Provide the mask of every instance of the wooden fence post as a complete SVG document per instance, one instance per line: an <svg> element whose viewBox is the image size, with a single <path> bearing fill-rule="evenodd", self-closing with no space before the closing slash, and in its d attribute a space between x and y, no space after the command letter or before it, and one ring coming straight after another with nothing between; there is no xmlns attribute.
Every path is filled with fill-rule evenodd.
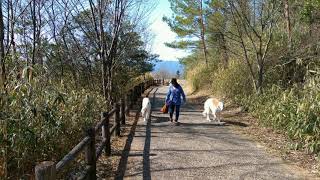
<svg viewBox="0 0 320 180"><path fill-rule="evenodd" d="M90 128L87 130L87 134L90 138L90 140L86 148L85 155L86 166L89 171L88 172L87 179L90 180L95 180L96 178L96 157L95 140L95 130L94 128Z"/></svg>
<svg viewBox="0 0 320 180"><path fill-rule="evenodd" d="M141 83L141 94L143 94L145 90L145 83Z"/></svg>
<svg viewBox="0 0 320 180"><path fill-rule="evenodd" d="M102 134L103 140L107 141L106 142L105 153L108 157L109 156L111 155L111 140L110 129L109 131L110 126L108 112L102 112L101 115L101 119L103 122L102 130Z"/></svg>
<svg viewBox="0 0 320 180"><path fill-rule="evenodd" d="M136 86L135 99L135 101L137 101L139 96L139 90L140 90L139 86Z"/></svg>
<svg viewBox="0 0 320 180"><path fill-rule="evenodd" d="M136 87L136 91L135 98L136 96L135 101L137 101L139 96L139 91L140 89L138 84Z"/></svg>
<svg viewBox="0 0 320 180"><path fill-rule="evenodd" d="M38 180L55 180L56 178L56 170L55 163L50 161L44 161L37 165L36 164L35 171L35 179Z"/></svg>
<svg viewBox="0 0 320 180"><path fill-rule="evenodd" d="M135 103L137 101L139 92L139 87L137 86L134 88L136 89L135 94Z"/></svg>
<svg viewBox="0 0 320 180"><path fill-rule="evenodd" d="M125 102L126 106L125 108L126 110L126 116L128 117L130 113L130 108L131 104L129 103L131 103L130 98L130 94L131 93L127 94L125 99L126 103Z"/></svg>
<svg viewBox="0 0 320 180"><path fill-rule="evenodd" d="M125 125L126 121L126 115L124 114L126 114L125 110L126 104L124 98L121 98L120 101L120 113L121 111L120 116L121 124L124 125Z"/></svg>
<svg viewBox="0 0 320 180"><path fill-rule="evenodd" d="M144 84L140 83L139 88L139 93L138 98L142 96L141 95L143 91L143 85Z"/></svg>
<svg viewBox="0 0 320 180"><path fill-rule="evenodd" d="M137 86L135 86L133 90L133 98L132 101L133 99L132 103L136 101L137 99Z"/></svg>
<svg viewBox="0 0 320 180"><path fill-rule="evenodd" d="M135 92L131 89L129 92L129 100L128 98L129 103L129 107L132 108L133 106L134 99L133 96L133 92Z"/></svg>
<svg viewBox="0 0 320 180"><path fill-rule="evenodd" d="M120 130L121 132L120 125L120 106L117 102L115 105L116 110L115 115L115 126L116 124L115 132L114 130L116 136L120 136Z"/></svg>

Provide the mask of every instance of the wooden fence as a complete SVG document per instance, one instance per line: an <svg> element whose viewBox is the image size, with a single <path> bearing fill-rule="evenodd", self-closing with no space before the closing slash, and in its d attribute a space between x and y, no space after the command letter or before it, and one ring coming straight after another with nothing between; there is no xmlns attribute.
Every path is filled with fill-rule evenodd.
<svg viewBox="0 0 320 180"><path fill-rule="evenodd" d="M129 113L130 108L132 108L132 105L136 102L143 92L151 86L160 84L163 82L160 80L153 80L143 83L139 84L129 91L126 97L121 98L120 102L116 103L111 111L101 113L101 118L100 122L93 127L88 129L85 136L68 154L63 157L63 159L56 163L51 161L47 161L39 163L35 168L35 180L55 180L57 176L64 168L68 164L72 161L84 150L85 152L85 171L82 176L76 179L88 179L92 180L96 179L96 164L97 160L104 151L107 156L111 156L111 135L120 136L120 127L126 123L126 117ZM96 147L96 138L99 131L101 130L102 142ZM114 123L112 127L110 127L110 117L114 116Z"/></svg>

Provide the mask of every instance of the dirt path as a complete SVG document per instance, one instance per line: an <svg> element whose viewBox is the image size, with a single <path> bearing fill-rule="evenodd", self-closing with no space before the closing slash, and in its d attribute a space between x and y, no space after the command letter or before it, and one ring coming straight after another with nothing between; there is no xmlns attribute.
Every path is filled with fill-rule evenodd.
<svg viewBox="0 0 320 180"><path fill-rule="evenodd" d="M130 144L130 152L124 158L127 163L118 171L116 179L180 179L241 179L315 179L308 175L303 171L290 164L285 163L281 159L271 155L266 152L265 148L253 142L246 138L232 132L228 126L216 126L206 121L201 115L202 107L202 103L190 103L182 107L180 119L181 126L174 126L169 122L168 115L163 115L159 110L163 104L165 95L168 87L161 87L154 89L155 95L151 121L145 124L141 117L135 129L135 133Z"/></svg>

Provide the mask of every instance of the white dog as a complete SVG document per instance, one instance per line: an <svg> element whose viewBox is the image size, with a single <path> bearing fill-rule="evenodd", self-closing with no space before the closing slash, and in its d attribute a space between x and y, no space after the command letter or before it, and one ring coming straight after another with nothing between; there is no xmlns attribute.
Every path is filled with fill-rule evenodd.
<svg viewBox="0 0 320 180"><path fill-rule="evenodd" d="M218 120L216 121L220 122L220 113L223 109L223 102L222 102L215 98L210 98L206 100L204 104L204 109L203 113L202 113L204 117L206 117L208 121L211 121L210 116L210 110L214 118L213 120ZM217 119L216 113L218 113L218 117Z"/></svg>
<svg viewBox="0 0 320 180"><path fill-rule="evenodd" d="M151 114L151 103L149 98L148 97L144 97L146 98L143 98L142 104L142 108L141 110L142 116L144 120L145 121L149 119Z"/></svg>

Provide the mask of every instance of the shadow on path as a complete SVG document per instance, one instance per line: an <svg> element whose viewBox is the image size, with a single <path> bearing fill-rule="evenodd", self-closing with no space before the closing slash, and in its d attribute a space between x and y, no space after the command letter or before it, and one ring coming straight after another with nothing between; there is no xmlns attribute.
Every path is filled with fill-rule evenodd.
<svg viewBox="0 0 320 180"><path fill-rule="evenodd" d="M249 167L255 165L253 166L261 167L252 171L251 171L241 174L240 179L245 179L246 176L250 174L254 174L260 171L263 171L263 169L277 165L283 165L283 163L279 162L271 162L269 163L254 163L256 164L248 163L230 163L222 164L214 166L210 166L188 167L183 167L165 168L153 170L153 172L162 172L175 171L179 170L186 171L198 170L205 169L215 170L220 169L226 169L232 167ZM137 173L126 176L129 177L133 177L138 175L142 173L141 172L137 172ZM284 180L285 179L285 175L283 175Z"/></svg>
<svg viewBox="0 0 320 180"><path fill-rule="evenodd" d="M128 157L131 156L141 156L141 154L130 154L131 146L133 139L135 136L135 132L138 125L137 124L139 120L140 112L140 106L137 107L139 107L137 111L136 110L135 120L130 130L130 132L126 141L126 143L121 155L121 158L119 164L117 168L117 171L114 179L117 180L121 180L124 178L126 169L127 167ZM146 136L144 149L143 156L143 178L148 180L151 179L150 166L150 155L155 157L155 154L150 154L150 150L151 132L151 127L150 120L148 120L146 128ZM153 102L154 102L156 91L157 93L158 88L156 88L156 89L153 93ZM152 92L153 90L152 88L148 93L148 94ZM140 103L139 100L138 103Z"/></svg>
<svg viewBox="0 0 320 180"><path fill-rule="evenodd" d="M228 120L223 119L222 121L226 123L226 125L232 125L237 126L246 127L249 125L245 123L243 123L238 121Z"/></svg>
<svg viewBox="0 0 320 180"><path fill-rule="evenodd" d="M145 139L143 154L143 179L146 180L151 180L150 160L150 153L151 135L151 120L152 116L151 116L147 122L146 126ZM156 94L158 90L158 88L153 92L153 97L152 102L153 106L155 104ZM152 114L152 112L150 113ZM153 108L152 109L153 111Z"/></svg>
<svg viewBox="0 0 320 180"><path fill-rule="evenodd" d="M145 143L143 153L143 179L146 180L151 180L150 163L150 153L151 135L151 123L150 118L147 122L146 129Z"/></svg>
<svg viewBox="0 0 320 180"><path fill-rule="evenodd" d="M139 110L137 110L135 118L135 120L132 126L129 134L124 148L122 152L120 162L117 168L116 177L115 175L115 180L122 180L125 174L126 166L127 168L127 163L131 147L131 146L134 136L137 123L138 122L140 113Z"/></svg>

